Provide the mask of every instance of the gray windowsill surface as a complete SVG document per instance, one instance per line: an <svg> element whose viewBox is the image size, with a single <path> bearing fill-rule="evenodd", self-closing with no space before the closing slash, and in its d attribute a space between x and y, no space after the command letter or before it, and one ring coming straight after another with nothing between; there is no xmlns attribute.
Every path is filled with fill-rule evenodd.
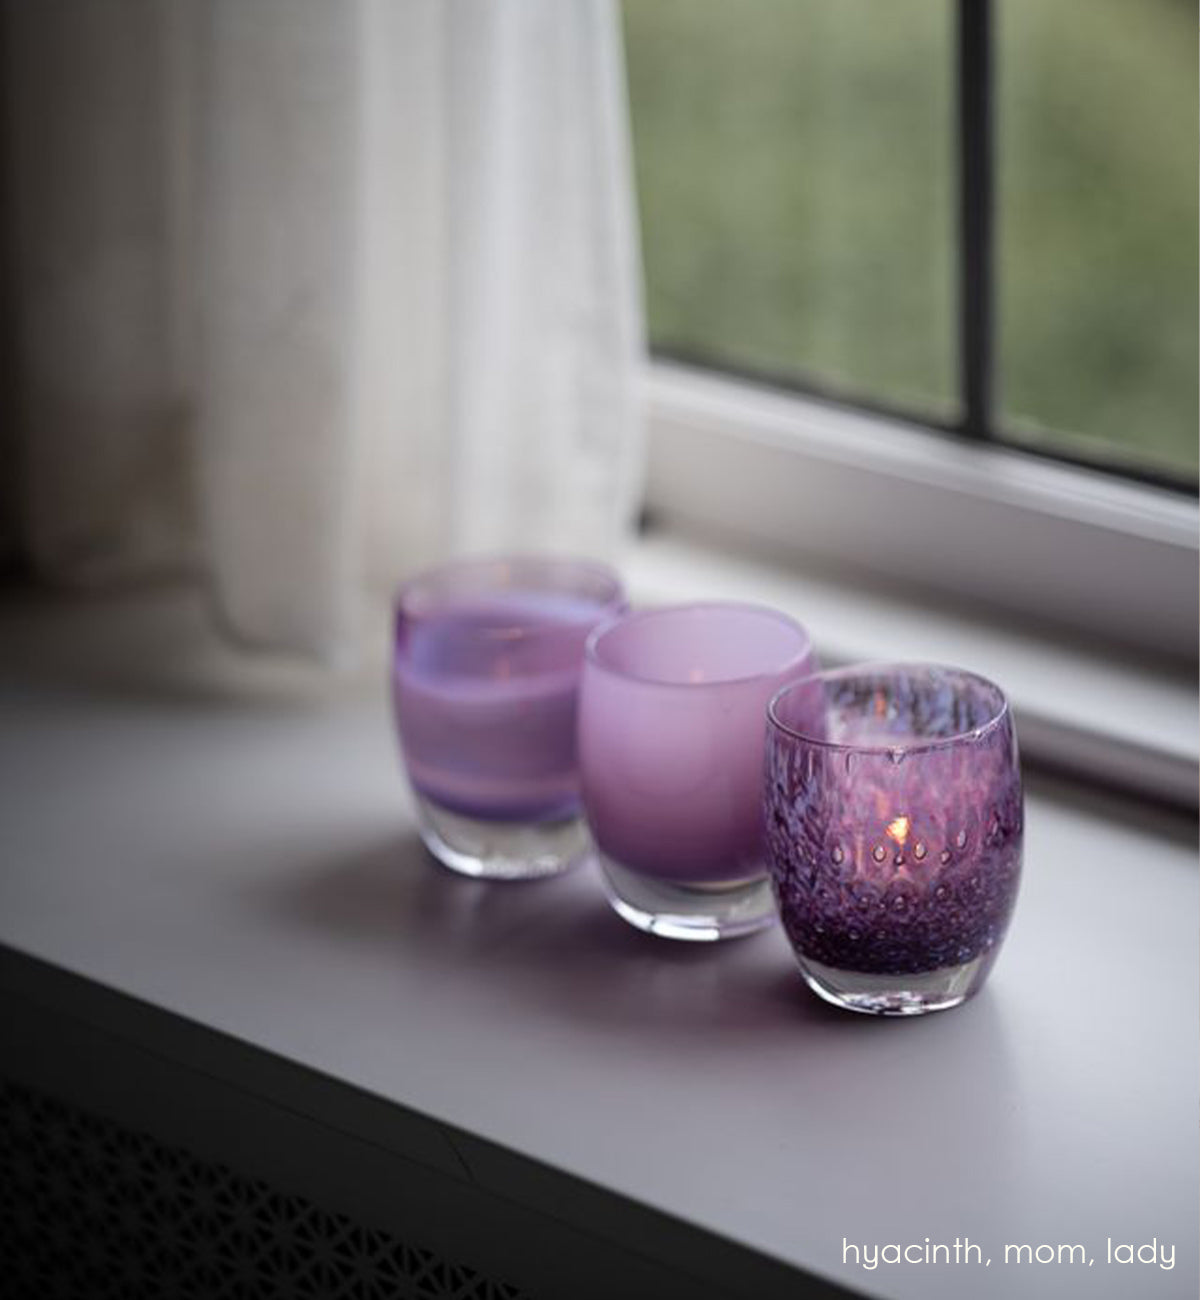
<svg viewBox="0 0 1200 1300"><path fill-rule="evenodd" d="M1200 800L1200 695L1195 664L1153 661L1138 653L1094 645L1001 615L984 619L974 610L947 600L857 578L851 587L843 577L816 569L804 571L672 534L652 532L636 543L627 566L636 595L646 602L669 602L708 597L763 601L785 610L807 625L827 666L857 661L907 659L947 662L989 675L1005 689L1013 704L1024 755L1047 766L1195 811Z"/></svg>
<svg viewBox="0 0 1200 1300"><path fill-rule="evenodd" d="M803 990L778 932L702 951L637 935L609 911L590 869L537 886L487 886L450 877L423 855L395 757L383 682L317 690L260 665L241 680L225 660L195 650L203 618L197 599L160 594L102 605L19 599L0 607L1 943L338 1079L369 1093L866 1294L893 1297L1194 1295L1197 1284L1197 885L1195 824L1185 817L1038 777L1029 782L1025 877L1013 927L988 988L966 1008L914 1022L874 1021L827 1010ZM922 1242L977 1241L993 1265L843 1267L842 1243ZM1094 1267L1002 1265L1005 1243L1084 1243ZM1106 1239L1175 1245L1175 1269L1105 1263ZM668 586L667 557L633 566L638 590Z"/></svg>

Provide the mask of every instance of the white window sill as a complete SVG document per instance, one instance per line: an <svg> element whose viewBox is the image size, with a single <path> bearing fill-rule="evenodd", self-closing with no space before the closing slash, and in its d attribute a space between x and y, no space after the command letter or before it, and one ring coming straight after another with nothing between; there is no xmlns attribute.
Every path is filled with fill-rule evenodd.
<svg viewBox="0 0 1200 1300"><path fill-rule="evenodd" d="M765 602L786 610L809 627L825 664L884 659L936 660L968 667L995 679L1013 702L1023 757L1079 776L1192 809L1197 808L1200 741L1197 729L1198 697L1195 670L1185 665L1173 666L1127 651L1093 648L1086 641L1046 632L1014 617L985 621L952 600L932 598L811 567L786 566L697 542L676 533L651 531L635 545L625 565L635 601L648 603L707 598L734 598Z"/></svg>
<svg viewBox="0 0 1200 1300"><path fill-rule="evenodd" d="M887 1024L835 1014L804 992L780 930L695 952L636 933L612 914L591 867L527 888L463 881L428 864L398 764L380 665L314 699L320 681L224 652L209 636L199 593L156 591L96 602L25 594L0 603L0 760L5 857L0 876L0 944L103 987L60 997L53 970L16 982L17 961L0 962L0 1056L11 1076L137 1128L155 1114L212 1131L233 1165L286 1158L289 1179L308 1178L307 1145L278 1141L279 1127L245 1130L225 1104L189 1108L159 1083L167 1066L345 1135L359 1171L328 1206L384 1227L407 1203L374 1193L383 1160L434 1172L580 1233L604 1265L635 1254L676 1286L613 1282L606 1294L793 1296L821 1289L821 1278L891 1300L1008 1300L1021 1276L1004 1270L863 1269L842 1264L841 1243L936 1240L1089 1242L1102 1262L1105 1238L1172 1244L1179 1261L1140 1294L1196 1294L1196 847L1192 823L1098 796L1066 797L1060 783L1029 781L1026 865L1016 920L987 988L963 1011ZM923 618L909 601L879 604L830 584L653 538L637 547L628 570L639 599L730 593L784 603L810 622L827 653L856 653L873 626L893 651L969 659L1019 694L1017 669L976 626ZM14 1039L16 997L27 1016L47 1006L93 1049L75 1052L55 1033ZM1087 1300L1124 1300L1132 1292L1123 1269L1089 1269ZM547 1255L532 1234L486 1270L506 1278ZM97 1041L125 1054L120 1091L97 1082ZM1083 670L1066 656L1032 679L1051 697ZM1127 674L1094 677L1135 720L1139 707ZM549 1295L578 1292L577 1258L540 1286ZM964 1169L987 1171L964 1198ZM479 1224L461 1218L464 1255ZM1176 720L1168 691L1159 721Z"/></svg>
<svg viewBox="0 0 1200 1300"><path fill-rule="evenodd" d="M887 418L703 371L656 362L649 372L650 422L647 504L654 519L695 536L731 538L806 566L818 562L870 573L986 608L1013 610L1020 619L1070 629L1109 644L1195 661L1200 565L1200 515L1194 498L1031 457L1013 449L955 439Z"/></svg>

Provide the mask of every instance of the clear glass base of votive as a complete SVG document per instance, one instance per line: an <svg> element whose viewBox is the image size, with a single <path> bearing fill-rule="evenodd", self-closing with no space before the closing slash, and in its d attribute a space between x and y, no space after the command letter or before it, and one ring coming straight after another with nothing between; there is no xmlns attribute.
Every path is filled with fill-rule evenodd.
<svg viewBox="0 0 1200 1300"><path fill-rule="evenodd" d="M712 885L680 884L640 875L620 866L602 853L596 852L608 898L615 911L636 928L661 937L689 941L715 941L751 934L772 924L776 916L768 879L764 877Z"/></svg>
<svg viewBox="0 0 1200 1300"><path fill-rule="evenodd" d="M889 975L839 970L802 957L797 958L800 970L810 988L825 1001L844 1009L867 1014L890 1016L914 1016L952 1008L961 1004L981 987L990 962L988 953L961 965L912 974Z"/></svg>
<svg viewBox="0 0 1200 1300"><path fill-rule="evenodd" d="M489 821L454 813L415 795L421 838L436 859L450 869L476 879L519 881L556 876L583 861L592 843L582 814L555 821L517 822Z"/></svg>

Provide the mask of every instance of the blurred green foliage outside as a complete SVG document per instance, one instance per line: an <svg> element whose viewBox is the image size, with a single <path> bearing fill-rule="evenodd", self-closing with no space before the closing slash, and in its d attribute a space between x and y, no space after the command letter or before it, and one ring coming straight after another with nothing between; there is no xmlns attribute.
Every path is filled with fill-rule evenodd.
<svg viewBox="0 0 1200 1300"><path fill-rule="evenodd" d="M623 0L651 339L664 351L946 421L958 418L955 5L949 0ZM1197 133L1196 6L1186 0L995 0L997 414L1002 437L1194 480L1197 466Z"/></svg>

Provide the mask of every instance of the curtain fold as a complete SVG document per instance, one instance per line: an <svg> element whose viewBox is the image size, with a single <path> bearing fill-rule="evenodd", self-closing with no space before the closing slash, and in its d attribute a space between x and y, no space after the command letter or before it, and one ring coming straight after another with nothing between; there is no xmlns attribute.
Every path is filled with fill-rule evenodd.
<svg viewBox="0 0 1200 1300"><path fill-rule="evenodd" d="M216 616L233 637L335 660L354 655L367 602L412 568L461 549L549 549L612 553L637 507L641 460L639 385L643 353L639 272L618 15L612 0L143 0L49 0L34 6L5 0L8 161L13 220L23 542L42 573L63 581L100 583L198 567L206 574Z"/></svg>
<svg viewBox="0 0 1200 1300"><path fill-rule="evenodd" d="M177 292L168 166L175 86L168 84L162 14L152 2L116 6L8 0L4 8L5 102L9 280L15 292L15 377L19 402L15 437L21 540L43 573L60 580L100 582L187 565L195 556L185 389L180 381L177 320L189 310Z"/></svg>

